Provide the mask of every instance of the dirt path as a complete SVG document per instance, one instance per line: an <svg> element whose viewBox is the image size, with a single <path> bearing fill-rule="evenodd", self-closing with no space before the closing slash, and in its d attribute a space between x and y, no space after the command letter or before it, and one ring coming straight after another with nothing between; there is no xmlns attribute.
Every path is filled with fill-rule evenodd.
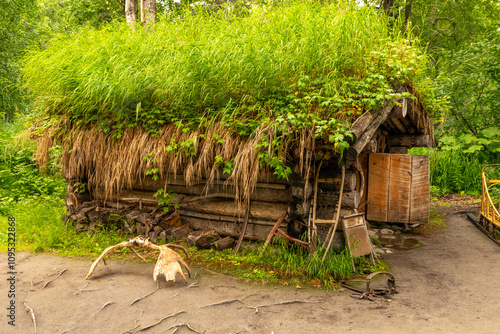
<svg viewBox="0 0 500 334"><path fill-rule="evenodd" d="M201 333L431 333L500 333L500 323L498 319L500 292L497 286L500 279L500 271L497 264L500 259L500 248L484 236L462 216L449 214L447 218L448 229L428 238L420 238L424 246L413 250L384 255L384 259L392 265L400 293L388 301L381 299L374 302L352 299L348 290L339 293L245 284L231 278L213 275L196 268L198 285L188 288L183 282L169 283L162 282L161 289L131 306L132 301L153 291L156 287L151 277L153 264L112 262L106 266L100 265L90 280L83 280L91 262L46 255L17 253L17 305L15 330L7 324L6 254L0 254L2 266L1 292L0 333L34 333L31 318L22 305L24 301L34 310L39 333L123 333L129 330L133 333L173 313L185 311L141 333L173 333L175 324L187 324ZM285 301L301 301L306 303L264 306ZM242 301L213 306L202 306L234 299ZM64 269L68 270L44 288L44 284L58 275ZM185 326L175 333L194 333Z"/></svg>

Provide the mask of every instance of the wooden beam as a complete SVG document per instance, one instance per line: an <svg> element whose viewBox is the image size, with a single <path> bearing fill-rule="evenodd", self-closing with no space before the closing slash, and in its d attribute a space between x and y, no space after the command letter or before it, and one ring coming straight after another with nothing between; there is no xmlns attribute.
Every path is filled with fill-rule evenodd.
<svg viewBox="0 0 500 334"><path fill-rule="evenodd" d="M386 101L384 104L384 108L377 113L376 117L373 118L362 134L353 145L350 146L345 155L347 160L354 161L358 155L358 154L362 152L364 148L367 144L373 137L381 124L386 120L394 105L394 101Z"/></svg>
<svg viewBox="0 0 500 334"><path fill-rule="evenodd" d="M356 142L362 135L370 124L371 124L377 115L377 112L376 112L372 114L372 113L368 111L363 114L354 122L349 130L353 135L353 138L351 142L352 143Z"/></svg>
<svg viewBox="0 0 500 334"><path fill-rule="evenodd" d="M391 146L390 149L390 153L393 154L407 154L408 148L403 146Z"/></svg>
<svg viewBox="0 0 500 334"><path fill-rule="evenodd" d="M396 128L402 133L407 133L407 130L403 124L398 118L393 118L392 121Z"/></svg>
<svg viewBox="0 0 500 334"><path fill-rule="evenodd" d="M389 144L392 146L404 146L409 148L412 147L432 147L433 143L432 139L430 135L389 135Z"/></svg>

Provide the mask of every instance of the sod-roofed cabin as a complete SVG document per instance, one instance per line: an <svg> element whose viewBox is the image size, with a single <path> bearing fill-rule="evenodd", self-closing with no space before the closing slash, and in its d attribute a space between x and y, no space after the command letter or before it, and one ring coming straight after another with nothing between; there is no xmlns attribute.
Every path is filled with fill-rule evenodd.
<svg viewBox="0 0 500 334"><path fill-rule="evenodd" d="M406 155L407 148L415 146L435 146L432 122L425 107L432 102L433 96L428 84L422 84L427 65L426 58L410 40L393 33L386 19L370 8L313 2L286 5L272 9L255 6L245 16L228 18L215 13L186 12L181 20L165 21L151 29L112 27L99 31L90 29L71 36L53 40L48 49L28 55L24 75L43 115L35 125L33 137L38 143L37 160L42 165L47 164L54 147L60 148L63 174L68 183L68 218L81 228L125 222L125 227L138 234L162 238L183 236L191 230L214 230L221 235L239 236L244 220L249 224L244 237L263 240L281 217L289 235L297 237L308 228L322 237L333 222L340 205L340 216L356 211L365 212L368 219L377 222L422 224L429 220L429 162L426 156Z"/></svg>

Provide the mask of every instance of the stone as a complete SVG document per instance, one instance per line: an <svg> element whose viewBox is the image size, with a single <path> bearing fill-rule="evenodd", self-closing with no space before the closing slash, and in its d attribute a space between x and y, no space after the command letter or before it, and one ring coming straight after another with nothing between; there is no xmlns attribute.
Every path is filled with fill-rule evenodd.
<svg viewBox="0 0 500 334"><path fill-rule="evenodd" d="M394 231L390 229L386 228L384 228L379 231L380 235L390 235L394 234Z"/></svg>
<svg viewBox="0 0 500 334"><path fill-rule="evenodd" d="M391 230L395 232L402 231L403 229L403 228L397 225L392 225L391 228Z"/></svg>
<svg viewBox="0 0 500 334"><path fill-rule="evenodd" d="M368 233L369 238L378 238L379 236L377 232L378 231L375 231L370 229L369 228Z"/></svg>

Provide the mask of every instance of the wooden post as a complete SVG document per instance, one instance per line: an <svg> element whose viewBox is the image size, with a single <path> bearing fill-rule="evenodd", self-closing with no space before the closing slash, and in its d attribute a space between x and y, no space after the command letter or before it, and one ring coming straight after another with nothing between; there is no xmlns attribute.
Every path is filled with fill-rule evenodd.
<svg viewBox="0 0 500 334"><path fill-rule="evenodd" d="M250 200L247 205L246 213L245 214L245 218L240 236L239 237L236 247L234 248L233 255L234 256L236 255L238 251L241 246L243 239L247 229L249 216L250 210Z"/></svg>
<svg viewBox="0 0 500 334"><path fill-rule="evenodd" d="M331 226L330 231L329 230L327 237L330 236L327 247L322 259L322 263L323 263L330 248L335 234L340 216L340 211L342 199L343 188L344 184L345 170L345 165L343 165L342 168L342 180L341 184L340 193L337 211L335 220L335 224L333 226L333 231Z"/></svg>

